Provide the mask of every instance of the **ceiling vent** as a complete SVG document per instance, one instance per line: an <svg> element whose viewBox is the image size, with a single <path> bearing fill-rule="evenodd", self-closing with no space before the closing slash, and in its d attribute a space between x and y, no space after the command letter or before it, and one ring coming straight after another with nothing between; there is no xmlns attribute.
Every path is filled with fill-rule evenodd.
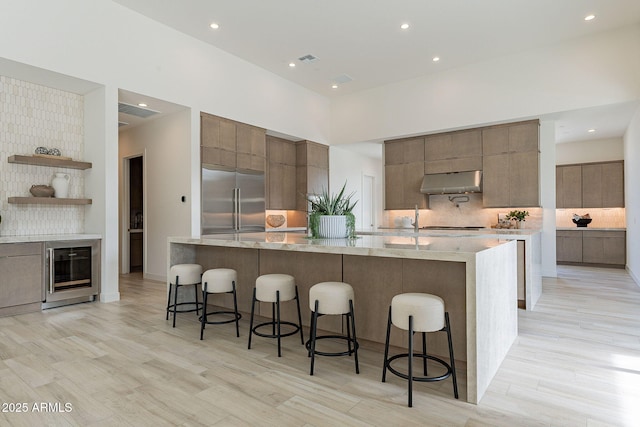
<svg viewBox="0 0 640 427"><path fill-rule="evenodd" d="M118 109L119 113L123 113L143 118L147 118L153 115L161 113L158 111L133 105L120 102L118 105Z"/></svg>
<svg viewBox="0 0 640 427"><path fill-rule="evenodd" d="M125 126L129 125L129 123L121 121L119 121L118 124L119 127Z"/></svg>
<svg viewBox="0 0 640 427"><path fill-rule="evenodd" d="M353 81L353 78L346 74L342 74L338 76L333 78L332 81L337 84L344 84Z"/></svg>
<svg viewBox="0 0 640 427"><path fill-rule="evenodd" d="M319 59L313 55L309 54L308 54L298 58L298 60L304 63L312 63L317 61Z"/></svg>

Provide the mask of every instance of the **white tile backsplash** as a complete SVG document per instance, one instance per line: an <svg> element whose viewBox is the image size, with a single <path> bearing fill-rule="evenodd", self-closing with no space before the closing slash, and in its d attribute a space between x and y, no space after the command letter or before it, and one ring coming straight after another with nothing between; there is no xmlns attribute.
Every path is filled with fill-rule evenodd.
<svg viewBox="0 0 640 427"><path fill-rule="evenodd" d="M0 214L2 218L0 225L0 236L18 236L48 234L69 234L82 233L84 229L84 205L26 205L8 204L8 197L30 196L29 189L33 184L43 184L50 185L55 172L63 172L70 175L69 198L84 197L84 172L80 170L8 163L7 158L13 155L32 155L38 146L59 149L62 156L69 157L75 160L82 160L84 151L84 101L83 96L58 90L3 76L0 76Z"/></svg>

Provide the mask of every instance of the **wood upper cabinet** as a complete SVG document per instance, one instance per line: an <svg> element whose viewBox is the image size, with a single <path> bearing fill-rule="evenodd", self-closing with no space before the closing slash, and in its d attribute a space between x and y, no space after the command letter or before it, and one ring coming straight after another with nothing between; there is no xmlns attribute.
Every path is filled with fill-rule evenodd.
<svg viewBox="0 0 640 427"><path fill-rule="evenodd" d="M267 136L267 164L268 164L266 176L267 185L266 206L267 209L275 209L292 210L296 209L296 147L295 142L271 136Z"/></svg>
<svg viewBox="0 0 640 427"><path fill-rule="evenodd" d="M426 208L428 198L420 192L420 188L424 174L425 142L424 137L419 137L385 142L385 209L413 209L416 205L420 208Z"/></svg>
<svg viewBox="0 0 640 427"><path fill-rule="evenodd" d="M556 208L591 208L624 207L624 165L623 161L565 165L556 166Z"/></svg>
<svg viewBox="0 0 640 427"><path fill-rule="evenodd" d="M265 172L265 139L266 131L263 129L201 112L201 163L236 169Z"/></svg>
<svg viewBox="0 0 640 427"><path fill-rule="evenodd" d="M624 179L623 162L612 162L582 165L582 208L624 207Z"/></svg>
<svg viewBox="0 0 640 427"><path fill-rule="evenodd" d="M575 208L582 207L582 169L581 165L565 165L556 167L556 208Z"/></svg>
<svg viewBox="0 0 640 427"><path fill-rule="evenodd" d="M306 194L317 193L325 189L329 189L329 147L325 145L316 143L311 141L298 141L296 145L296 210L307 212L308 206Z"/></svg>
<svg viewBox="0 0 640 427"><path fill-rule="evenodd" d="M538 122L534 121L488 128L482 130L483 154L483 207L530 207L539 206L540 202L539 191L539 148Z"/></svg>
<svg viewBox="0 0 640 427"><path fill-rule="evenodd" d="M479 129L462 131L434 135L425 136L425 174L457 172L475 170L482 170L482 135Z"/></svg>

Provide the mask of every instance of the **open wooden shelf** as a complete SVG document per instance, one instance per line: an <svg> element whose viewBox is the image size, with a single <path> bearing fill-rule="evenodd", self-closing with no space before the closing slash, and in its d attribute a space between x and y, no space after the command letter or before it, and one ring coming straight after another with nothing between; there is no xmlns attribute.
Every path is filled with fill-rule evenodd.
<svg viewBox="0 0 640 427"><path fill-rule="evenodd" d="M63 198L41 197L8 197L8 203L13 204L37 204L60 205L83 205L92 204L92 199L76 198Z"/></svg>
<svg viewBox="0 0 640 427"><path fill-rule="evenodd" d="M59 159L48 157L40 157L25 155L13 155L7 158L9 163L24 164L44 166L68 168L84 170L92 167L92 163L86 162L63 159Z"/></svg>

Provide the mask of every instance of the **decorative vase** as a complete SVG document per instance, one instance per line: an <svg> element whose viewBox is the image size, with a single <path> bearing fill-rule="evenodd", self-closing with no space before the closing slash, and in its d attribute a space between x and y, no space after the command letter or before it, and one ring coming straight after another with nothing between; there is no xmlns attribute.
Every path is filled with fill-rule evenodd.
<svg viewBox="0 0 640 427"><path fill-rule="evenodd" d="M516 221L517 227L519 229L524 229L525 227L525 221Z"/></svg>
<svg viewBox="0 0 640 427"><path fill-rule="evenodd" d="M55 177L52 180L51 186L55 189L54 196L56 198L68 198L68 192L70 177L67 173L55 173Z"/></svg>
<svg viewBox="0 0 640 427"><path fill-rule="evenodd" d="M330 239L337 238L345 238L348 236L347 223L347 217L343 215L323 215L319 217L318 228L318 237Z"/></svg>

